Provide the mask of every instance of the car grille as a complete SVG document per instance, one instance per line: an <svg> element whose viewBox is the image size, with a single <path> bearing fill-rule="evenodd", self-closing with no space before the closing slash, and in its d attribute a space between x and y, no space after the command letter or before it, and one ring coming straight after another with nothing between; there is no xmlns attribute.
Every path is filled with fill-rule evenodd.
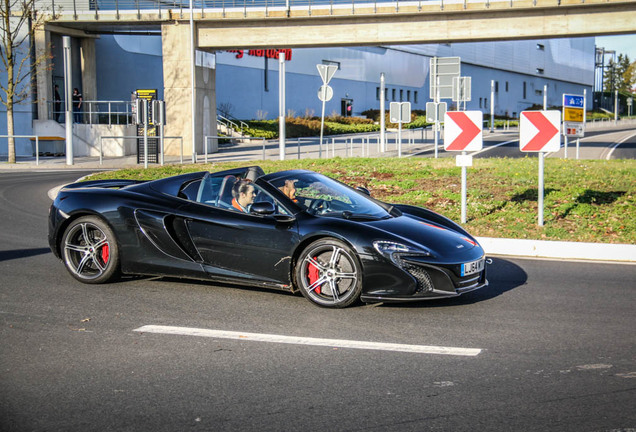
<svg viewBox="0 0 636 432"><path fill-rule="evenodd" d="M417 280L418 284L417 288L416 293L425 293L433 291L433 284L431 278L429 274L424 268L407 263L402 263L402 267Z"/></svg>

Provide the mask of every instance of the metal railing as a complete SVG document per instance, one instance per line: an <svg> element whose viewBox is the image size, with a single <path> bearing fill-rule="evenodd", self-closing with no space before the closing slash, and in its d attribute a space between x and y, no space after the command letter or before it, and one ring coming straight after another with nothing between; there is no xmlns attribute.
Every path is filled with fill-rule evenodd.
<svg viewBox="0 0 636 432"><path fill-rule="evenodd" d="M34 151L36 159L36 165L39 165L39 143L40 137L36 135L0 135L0 138L6 138L7 140L11 137L16 138L25 138L34 139L35 141L35 149Z"/></svg>
<svg viewBox="0 0 636 432"><path fill-rule="evenodd" d="M153 137L155 136L149 138L157 139L159 142L159 147L158 151L160 156L160 165L164 166L164 141L168 139L176 139L180 141L180 163L183 164L183 137L178 136L170 137L172 136ZM100 152L99 159L99 164L102 165L103 163L103 139L129 139L142 140L145 138L142 136L100 136L100 144L99 148ZM148 161L148 154L143 154L144 161Z"/></svg>
<svg viewBox="0 0 636 432"><path fill-rule="evenodd" d="M132 111L132 101L82 101L82 106L80 111L73 112L74 120L77 116L82 120L77 123L94 124L117 125L131 125L133 120ZM46 101L50 120L54 120L60 123L65 123L65 111L66 105L64 101Z"/></svg>
<svg viewBox="0 0 636 432"><path fill-rule="evenodd" d="M217 123L222 125L228 129L232 129L238 132L243 136L243 130L248 128L248 124L242 121L237 119L231 120L219 114L217 117Z"/></svg>
<svg viewBox="0 0 636 432"><path fill-rule="evenodd" d="M243 16L247 16L249 10L265 12L266 17L270 10L287 12L288 17L291 11L302 11L312 16L312 9L324 11L328 10L330 15L337 14L342 14L342 10L349 10L351 14L355 14L357 8L373 9L373 13L385 13L389 10L399 13L401 7L405 8L421 10L424 3L439 5L440 10L444 10L445 0L384 1L370 0L192 0L192 11L205 19L205 13L222 12L222 17L226 17L226 12L243 12ZM54 10L56 14L62 13L66 15L72 13L75 20L90 18L99 19L100 14L115 14L116 19L120 19L120 14L136 14L137 19L142 19L142 12L146 15L143 19L148 19L148 14L157 13L156 20L174 19L174 14L178 13L181 19L189 10L189 0L176 1L164 0L44 0L35 2L40 10ZM488 9L491 3L498 3L513 7L515 0L480 0L484 8ZM446 0L446 3L460 3L466 10L468 0ZM561 0L555 0L555 7L561 6ZM526 6L527 2L517 2ZM581 4L587 0L580 0Z"/></svg>

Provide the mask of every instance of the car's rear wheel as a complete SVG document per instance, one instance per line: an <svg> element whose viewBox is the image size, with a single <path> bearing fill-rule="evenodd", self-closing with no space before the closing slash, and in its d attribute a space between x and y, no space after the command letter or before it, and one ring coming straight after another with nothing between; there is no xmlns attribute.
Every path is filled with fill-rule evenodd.
<svg viewBox="0 0 636 432"><path fill-rule="evenodd" d="M323 307L340 308L349 306L359 298L362 287L361 266L355 253L347 244L335 239L322 239L308 245L300 255L297 261L295 269L295 280L298 288L307 299L316 304Z"/></svg>
<svg viewBox="0 0 636 432"><path fill-rule="evenodd" d="M119 275L119 257L117 244L114 234L108 225L96 216L85 216L72 221L66 229L61 241L62 257L67 270L78 280L85 283L103 283L111 281Z"/></svg>

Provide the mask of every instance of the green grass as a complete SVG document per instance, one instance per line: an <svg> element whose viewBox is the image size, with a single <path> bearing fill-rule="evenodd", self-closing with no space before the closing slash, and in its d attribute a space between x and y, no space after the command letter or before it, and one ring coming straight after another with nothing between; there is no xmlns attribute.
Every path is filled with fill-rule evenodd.
<svg viewBox="0 0 636 432"><path fill-rule="evenodd" d="M467 175L468 194L467 221L465 226L473 235L494 237L636 244L636 160L586 161L546 159L545 168L544 227L538 227L538 158L529 157L512 159L500 158L475 160ZM404 203L427 207L459 222L461 213L461 171L452 158L437 159L423 158L395 159L336 158L323 160L303 160L238 162L201 165L187 165L116 171L98 174L90 178L115 178L154 179L188 172L206 170L214 171L257 163L267 172L300 168L321 172L353 186L361 185L370 189L373 196L387 202Z"/></svg>

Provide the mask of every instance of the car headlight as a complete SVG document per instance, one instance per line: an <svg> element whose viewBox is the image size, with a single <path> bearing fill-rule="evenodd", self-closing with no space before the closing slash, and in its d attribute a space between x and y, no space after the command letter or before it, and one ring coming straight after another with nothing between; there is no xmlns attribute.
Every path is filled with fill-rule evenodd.
<svg viewBox="0 0 636 432"><path fill-rule="evenodd" d="M422 248L416 248L399 243L390 241L375 241L373 244L375 249L381 254L395 262L396 261L395 256L397 254L414 254L427 256L431 256L431 252L429 250Z"/></svg>

